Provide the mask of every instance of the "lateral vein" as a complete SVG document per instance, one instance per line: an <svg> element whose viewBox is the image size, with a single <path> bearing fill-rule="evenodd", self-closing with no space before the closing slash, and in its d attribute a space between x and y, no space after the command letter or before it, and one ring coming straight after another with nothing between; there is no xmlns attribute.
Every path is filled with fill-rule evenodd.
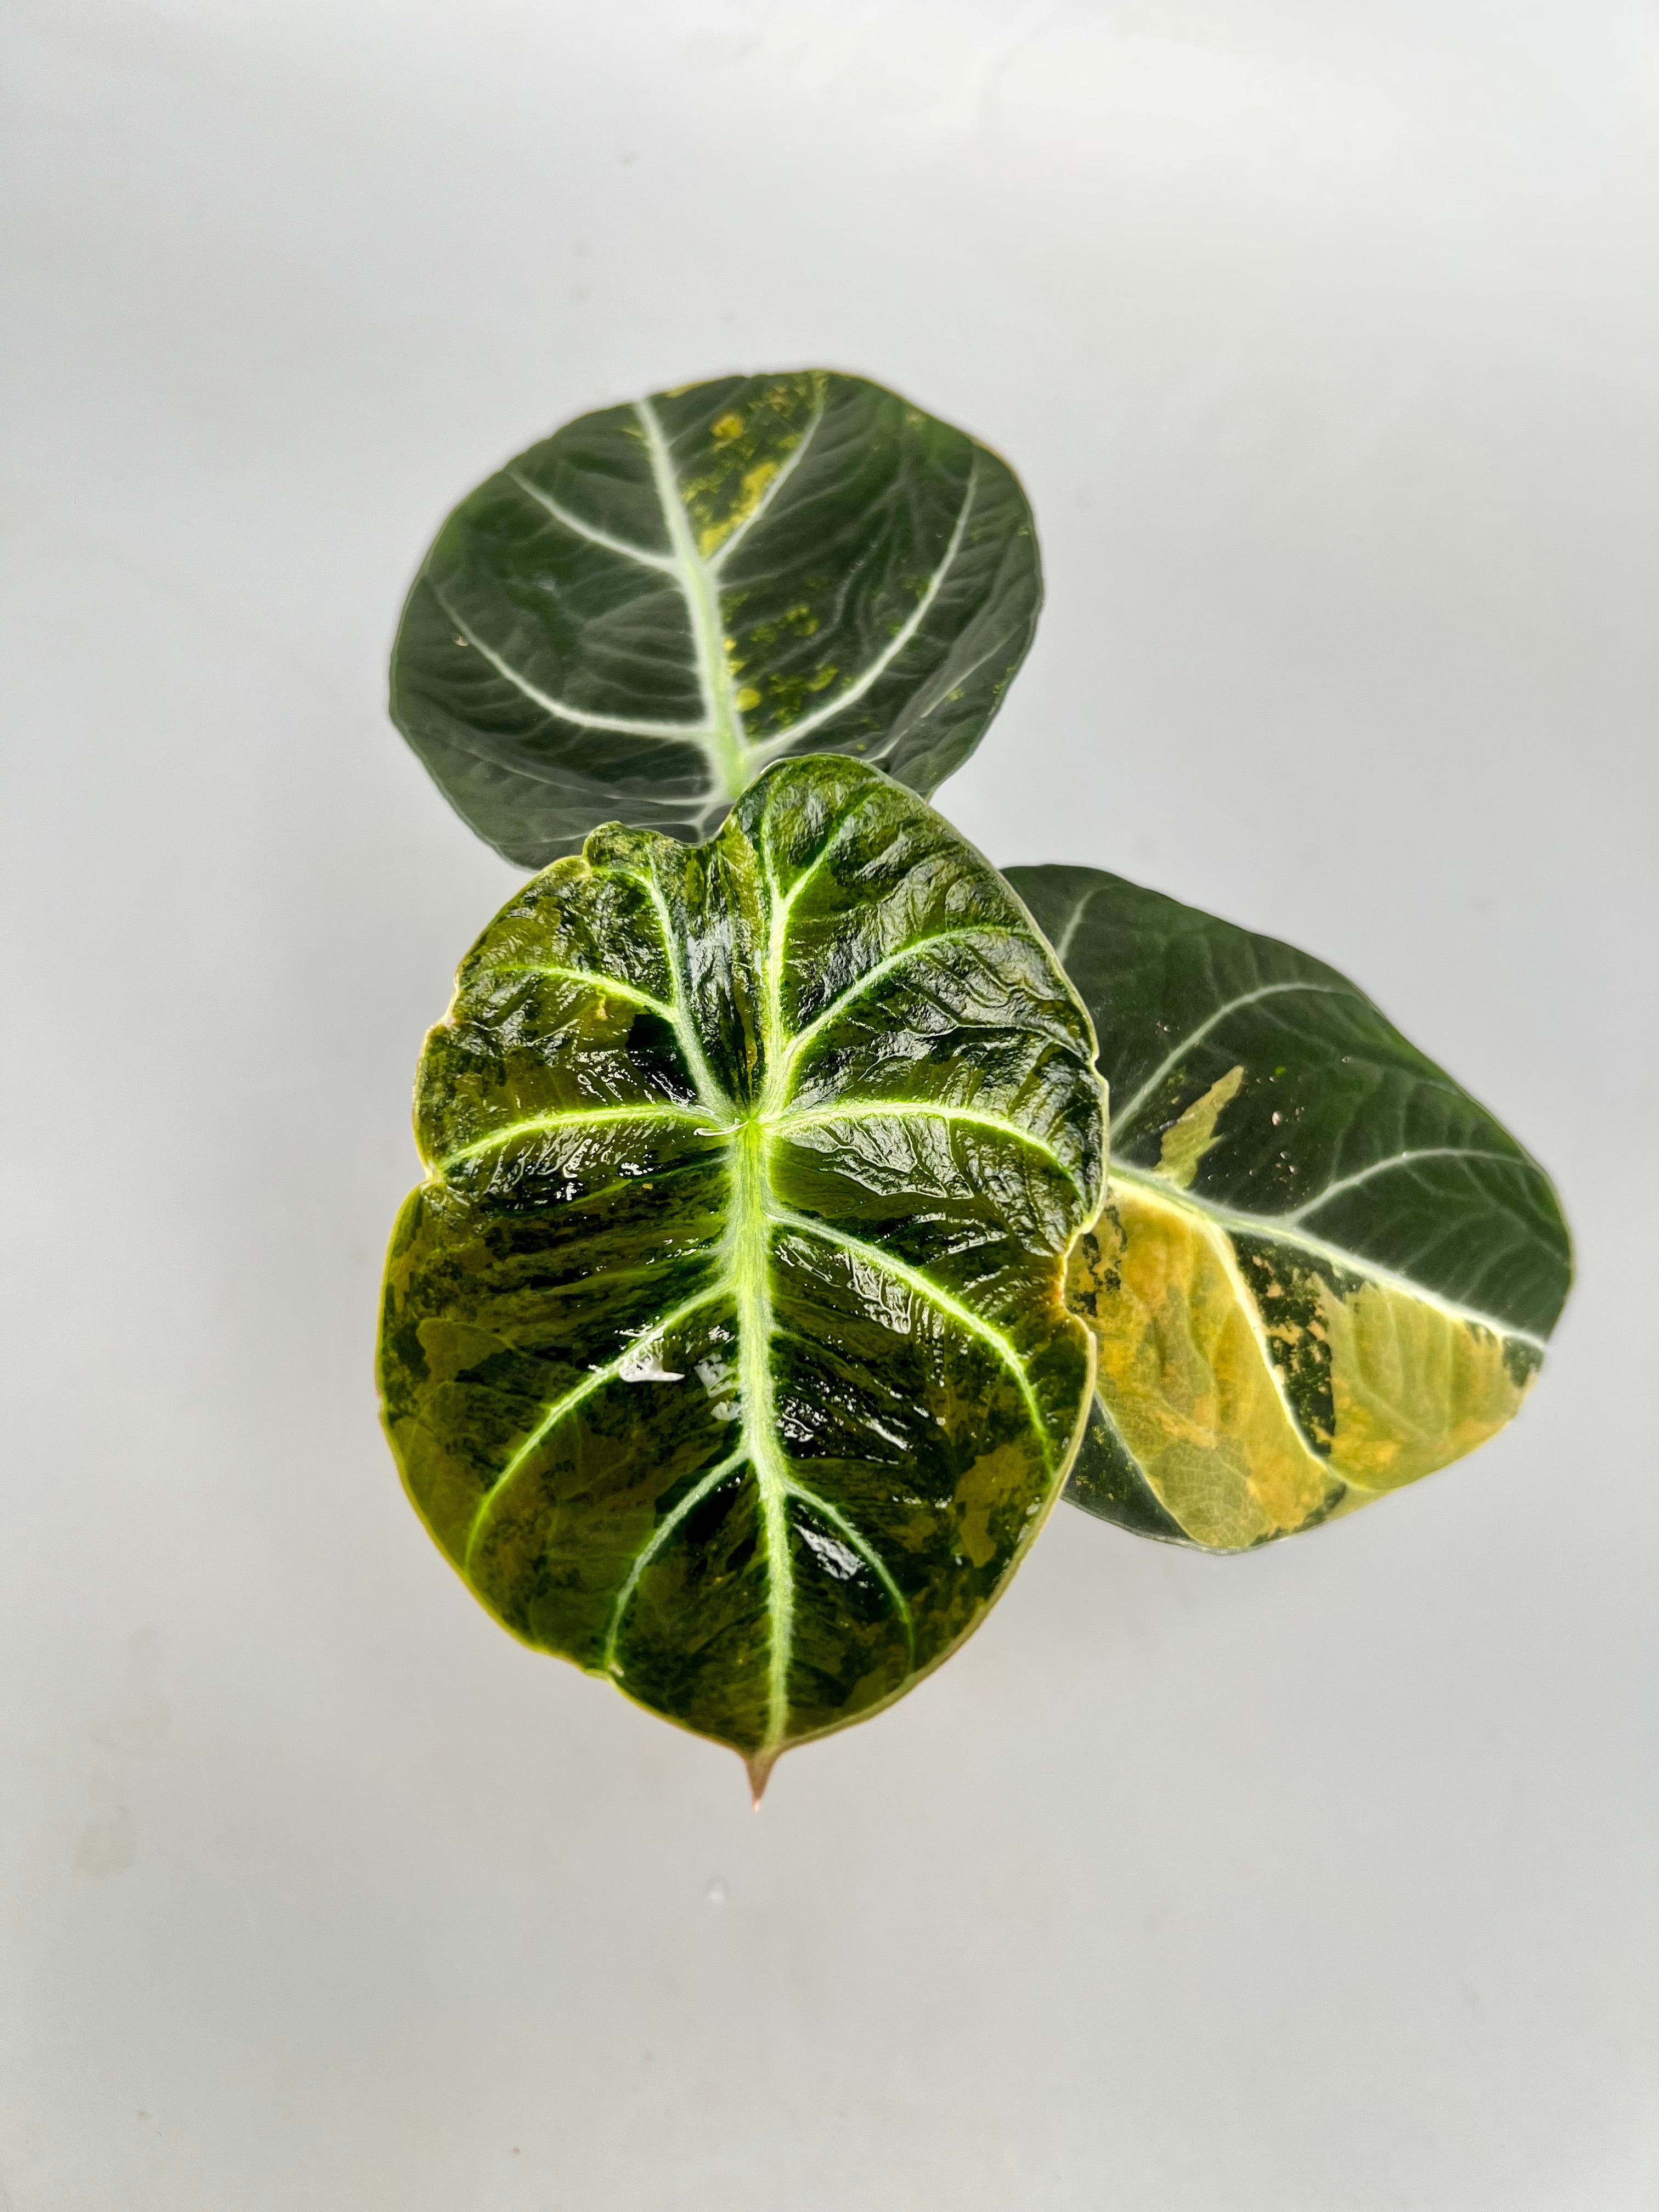
<svg viewBox="0 0 1659 2212"><path fill-rule="evenodd" d="M478 1504L471 1524L464 1557L469 1571L473 1554L495 1510L517 1474L555 1427L588 1398L616 1377L641 1346L666 1334L695 1312L725 1294L725 1285L717 1285L659 1316L629 1339L624 1349L554 1401L534 1428L509 1458Z"/></svg>
<svg viewBox="0 0 1659 2212"><path fill-rule="evenodd" d="M651 994L622 980L594 971L580 969L557 963L503 963L490 971L494 974L530 974L562 980L587 986L599 994L620 996L672 1023L678 1019L678 1009Z"/></svg>
<svg viewBox="0 0 1659 2212"><path fill-rule="evenodd" d="M1316 1194L1281 1218L1289 1224L1297 1224L1332 1199L1383 1173L1427 1158L1455 1158L1481 1160L1531 1172L1531 1164L1522 1158L1487 1149L1457 1146L1434 1146L1407 1150L1377 1161L1347 1176L1334 1180Z"/></svg>
<svg viewBox="0 0 1659 2212"><path fill-rule="evenodd" d="M757 757L769 759L796 745L799 741L857 702L873 685L909 644L921 627L957 558L976 491L978 461L976 454L970 462L966 490L942 560L930 575L916 605L888 643L860 675L822 706L799 718L775 737L752 747Z"/></svg>
<svg viewBox="0 0 1659 2212"><path fill-rule="evenodd" d="M1437 1292L1390 1267L1287 1224L1287 1217L1261 1216L1224 1206L1190 1191L1182 1192L1153 1175L1114 1164L1108 1182L1122 1182L1174 1208L1205 1217L1225 1230L1291 1245L1357 1276L1396 1290L1457 1321L1479 1326L1495 1335L1532 1346L1541 1352L1547 1348L1547 1339Z"/></svg>
<svg viewBox="0 0 1659 2212"><path fill-rule="evenodd" d="M1046 1462L1052 1464L1047 1424L1022 1360L1012 1345L994 1326L931 1280L927 1275L878 1247L824 1222L780 1208L773 1216L776 1226L836 1246L902 1284L958 1326L989 1346L1016 1381L1030 1416Z"/></svg>
<svg viewBox="0 0 1659 2212"><path fill-rule="evenodd" d="M877 1576L905 1629L914 1666L915 1653L915 1626L910 1606L883 1559L851 1520L828 1500L793 1477L788 1483L789 1493L836 1528Z"/></svg>
<svg viewBox="0 0 1659 2212"><path fill-rule="evenodd" d="M617 537L580 517L514 468L504 471L513 483L544 509L559 524L572 533L644 566L672 573L674 564L671 556L659 553Z"/></svg>
<svg viewBox="0 0 1659 2212"><path fill-rule="evenodd" d="M722 1086L715 1080L686 1005L685 981L677 951L672 916L653 872L644 873L615 865L595 871L629 882L645 891L655 912L665 962L674 992L670 1014L690 1075L707 1110L718 1118L732 1115L732 1106Z"/></svg>
<svg viewBox="0 0 1659 2212"><path fill-rule="evenodd" d="M1113 1116L1112 1136L1115 1141L1150 1096L1189 1049L1235 1011L1272 996L1296 993L1346 996L1364 1006L1363 995L1350 987L1304 981L1288 981L1265 986L1237 996L1213 1012L1191 1030L1168 1054L1131 1097Z"/></svg>
<svg viewBox="0 0 1659 2212"><path fill-rule="evenodd" d="M716 575L737 547L761 520L799 466L823 419L826 407L820 401L811 412L806 426L750 513L735 526L722 544L717 548L707 565Z"/></svg>
<svg viewBox="0 0 1659 2212"><path fill-rule="evenodd" d="M1052 1145L1003 1116L933 1102L852 1098L842 1105L785 1111L774 1124L779 1133L787 1135L792 1128L896 1119L933 1120L981 1128L1011 1139L1049 1160L1085 1195L1079 1176Z"/></svg>
<svg viewBox="0 0 1659 2212"><path fill-rule="evenodd" d="M792 1066L806 1043L832 1020L839 1017L848 1005L908 960L935 945L990 937L1022 938L1024 933L1010 925L988 923L937 932L904 945L878 961L828 1003L817 1014L795 1032L784 1050L784 1064Z"/></svg>
<svg viewBox="0 0 1659 2212"><path fill-rule="evenodd" d="M645 1571L675 1528L732 1472L744 1462L747 1452L740 1447L704 1475L657 1526L633 1562L614 1603L608 1622L602 1663L607 1671L615 1671L616 1649L627 1607Z"/></svg>
<svg viewBox="0 0 1659 2212"><path fill-rule="evenodd" d="M443 1157L434 1164L441 1175L459 1163L501 1148L524 1136L549 1133L562 1127L586 1127L623 1123L684 1121L708 1123L708 1109L665 1101L662 1103L629 1104L589 1109L555 1110L507 1124ZM728 1133L723 1127L708 1127L702 1133L713 1136L724 1136Z"/></svg>
<svg viewBox="0 0 1659 2212"><path fill-rule="evenodd" d="M522 694L550 715L577 726L696 744L707 754L709 732L705 724L613 716L577 708L540 689L478 635L455 610L430 575L426 580L441 609L465 641Z"/></svg>

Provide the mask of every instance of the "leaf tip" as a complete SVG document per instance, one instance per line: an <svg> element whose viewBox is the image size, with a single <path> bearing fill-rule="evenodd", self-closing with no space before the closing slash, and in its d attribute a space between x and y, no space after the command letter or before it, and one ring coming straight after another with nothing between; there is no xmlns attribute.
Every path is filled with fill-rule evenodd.
<svg viewBox="0 0 1659 2212"><path fill-rule="evenodd" d="M763 1799L778 1755L776 1750L751 1754L744 1761L751 1792L753 1809L757 1813L761 1810Z"/></svg>

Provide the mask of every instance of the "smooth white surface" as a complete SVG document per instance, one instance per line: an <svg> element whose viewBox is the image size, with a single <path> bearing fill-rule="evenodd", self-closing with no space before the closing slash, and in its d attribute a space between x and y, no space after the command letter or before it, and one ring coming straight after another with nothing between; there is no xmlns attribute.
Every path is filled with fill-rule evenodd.
<svg viewBox="0 0 1659 2212"><path fill-rule="evenodd" d="M1119 7L998 0L15 0L8 15L5 560L5 1462L0 1541L0 2203L10 2212L1636 2212L1659 2201L1659 1949L1653 1711L1656 1560L1653 878L1659 327L1659 15L1633 0L1135 0ZM976 1643L893 1715L786 1761L757 1820L736 1763L509 1642L465 1595L405 1507L376 1427L368 1371L381 1244L415 1164L406 1121L412 1063L459 953L514 880L451 817L382 716L383 659L405 580L441 514L495 462L583 406L730 368L814 362L871 372L1005 448L1033 491L1051 580L1042 637L1000 724L941 804L994 857L1115 866L1335 960L1508 1118L1559 1176L1580 1239L1582 1287L1522 1423L1471 1463L1337 1528L1240 1562L1176 1555L1063 1512Z"/></svg>

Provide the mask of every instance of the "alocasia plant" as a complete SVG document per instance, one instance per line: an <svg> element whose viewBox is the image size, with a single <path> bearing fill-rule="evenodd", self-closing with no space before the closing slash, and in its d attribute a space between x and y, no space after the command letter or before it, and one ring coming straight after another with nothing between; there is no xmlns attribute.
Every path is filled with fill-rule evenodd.
<svg viewBox="0 0 1659 2212"><path fill-rule="evenodd" d="M988 450L868 382L812 371L718 380L580 418L486 482L444 525L411 591L392 659L393 714L457 810L507 858L543 868L473 947L421 1065L416 1125L428 1174L403 1209L387 1267L380 1370L386 1425L414 1504L482 1602L518 1637L611 1678L644 1705L739 1751L758 1793L781 1751L879 1711L940 1662L981 1619L1061 1493L1137 1534L1239 1551L1347 1511L1474 1449L1518 1409L1567 1293L1571 1247L1548 1178L1496 1121L1322 963L1089 867L994 870L924 801L981 736L1029 643L1041 594L1035 535L1018 481Z"/></svg>

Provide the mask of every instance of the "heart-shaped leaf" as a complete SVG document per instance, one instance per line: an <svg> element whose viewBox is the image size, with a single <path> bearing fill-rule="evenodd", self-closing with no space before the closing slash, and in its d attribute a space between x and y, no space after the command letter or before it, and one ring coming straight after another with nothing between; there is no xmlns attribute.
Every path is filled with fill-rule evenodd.
<svg viewBox="0 0 1659 2212"><path fill-rule="evenodd" d="M1071 1296L1099 1340L1097 1401L1067 1493L1076 1504L1139 1532L1222 1551L1246 1548L1352 1509L1453 1461L1494 1435L1517 1411L1565 1301L1572 1270L1569 1235L1548 1176L1490 1115L1398 1032L1364 995L1334 969L1293 949L1092 869L1053 866L1008 872L1092 1012L1110 1091L1111 1175L1107 1210L1073 1258Z"/></svg>
<svg viewBox="0 0 1659 2212"><path fill-rule="evenodd" d="M520 1638L612 1678L641 1704L740 1751L759 1787L781 1750L866 1715L904 1692L978 1623L1062 1485L1090 1402L1091 1341L1062 1302L1066 1253L1099 1203L1103 1115L1088 1018L1006 883L922 801L863 765L821 757L771 769L703 848L612 826L529 884L488 928L463 965L450 1014L429 1036L418 1082L417 1134L430 1173L404 1206L388 1263L380 1367L387 1427L414 1503L483 1604Z"/></svg>
<svg viewBox="0 0 1659 2212"><path fill-rule="evenodd" d="M972 751L1030 642L1042 594L1036 537L1020 484L1001 460L964 434L864 380L816 370L717 380L580 417L495 473L450 514L422 564L403 615L392 665L392 714L458 812L505 856L534 867L578 848L588 830L617 818L690 838L704 837L769 761L808 751L857 754L926 795Z"/></svg>

